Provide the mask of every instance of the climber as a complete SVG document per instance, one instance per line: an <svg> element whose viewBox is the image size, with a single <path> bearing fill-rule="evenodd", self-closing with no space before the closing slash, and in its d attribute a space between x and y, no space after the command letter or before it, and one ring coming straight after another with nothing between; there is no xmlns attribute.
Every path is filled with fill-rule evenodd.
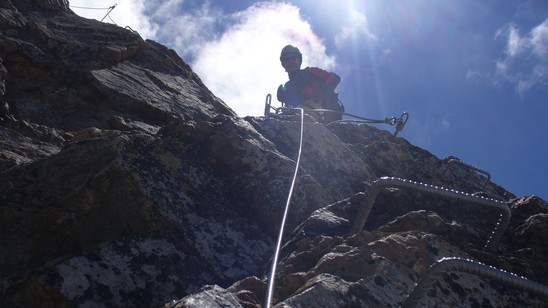
<svg viewBox="0 0 548 308"><path fill-rule="evenodd" d="M341 120L344 107L338 100L338 94L334 91L341 79L337 74L315 67L308 67L301 70L302 59L302 55L300 51L296 46L288 45L282 49L280 57L281 64L288 74L289 80L285 84L278 87L277 94L277 99L287 107L302 107L310 109L327 109L336 111L338 112L324 112L318 113L317 120L323 123L327 123L338 120Z"/></svg>

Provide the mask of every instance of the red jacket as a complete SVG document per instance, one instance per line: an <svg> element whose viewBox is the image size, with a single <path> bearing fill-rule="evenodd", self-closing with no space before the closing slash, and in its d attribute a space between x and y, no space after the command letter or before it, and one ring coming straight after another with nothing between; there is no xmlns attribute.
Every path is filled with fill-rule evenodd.
<svg viewBox="0 0 548 308"><path fill-rule="evenodd" d="M336 87L339 83L341 79L337 74L320 69L316 67L308 67L294 73L289 76L290 80L285 85L278 88L278 100L289 106L299 106L305 102L311 100L317 103L322 107L327 108L325 102L329 96L333 94Z"/></svg>

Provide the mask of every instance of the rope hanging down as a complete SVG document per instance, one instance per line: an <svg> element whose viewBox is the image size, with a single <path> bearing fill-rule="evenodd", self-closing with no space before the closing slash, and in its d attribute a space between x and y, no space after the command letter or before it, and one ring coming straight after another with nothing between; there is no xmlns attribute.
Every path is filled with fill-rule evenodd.
<svg viewBox="0 0 548 308"><path fill-rule="evenodd" d="M263 306L265 308L270 308L271 306L272 297L275 283L275 278L277 263L285 226L285 224L294 188L299 167L302 149L303 140L304 120L304 110L301 108L294 108L291 110L298 110L300 113L300 137L298 154L294 173L287 200L281 224L276 247L274 257L272 263L266 297L265 302Z"/></svg>
<svg viewBox="0 0 548 308"><path fill-rule="evenodd" d="M395 117L385 117L385 119L373 119L367 118L352 114L328 109L306 109L306 111L311 112L330 113L334 113L347 116L358 120L340 120L329 123L328 125L335 122L351 122L360 123L383 124L388 124L395 127L394 137L396 137L403 129L408 120L409 116L408 112L403 112L399 118ZM267 94L266 98L264 114L266 118L269 118L271 109L276 114L283 114L287 110L292 110L292 108L282 107L275 108L271 104L271 94Z"/></svg>

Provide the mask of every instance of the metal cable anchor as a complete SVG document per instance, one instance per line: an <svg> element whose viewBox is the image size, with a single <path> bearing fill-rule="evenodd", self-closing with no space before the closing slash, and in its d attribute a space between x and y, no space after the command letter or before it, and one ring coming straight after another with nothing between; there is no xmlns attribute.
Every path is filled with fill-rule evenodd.
<svg viewBox="0 0 548 308"><path fill-rule="evenodd" d="M407 112L403 112L401 116L396 121L393 125L395 125L395 128L394 137L398 137L397 136L401 130L402 131L407 122L409 118L409 114Z"/></svg>
<svg viewBox="0 0 548 308"><path fill-rule="evenodd" d="M319 109L306 109L306 111L311 112L328 113L332 113L346 116L351 117L358 120L342 120L334 121L330 123L326 124L326 126L336 122L339 123L344 122L348 122L380 124L388 124L396 127L395 131L393 135L395 137L402 131L407 122L409 118L409 114L407 112L403 112L399 118L393 117L386 117L382 120L375 119L371 119L352 114L334 110L321 108ZM271 94L266 94L265 104L264 115L267 120L270 116L270 111L273 110L275 114L282 114L289 110L293 110L296 108L291 108L284 106L276 108L272 106L271 98L272 100Z"/></svg>

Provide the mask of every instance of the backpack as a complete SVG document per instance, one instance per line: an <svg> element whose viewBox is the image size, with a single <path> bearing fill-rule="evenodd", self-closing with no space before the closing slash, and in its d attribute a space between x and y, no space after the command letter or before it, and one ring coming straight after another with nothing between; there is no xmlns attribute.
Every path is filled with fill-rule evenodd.
<svg viewBox="0 0 548 308"><path fill-rule="evenodd" d="M335 121L342 120L342 114L345 110L344 105L339 101L338 97L338 93L334 91L331 87L324 86L326 82L321 77L316 75L310 71L306 68L305 70L307 74L308 78L310 78L321 85L317 90L319 91L316 96L316 99L323 102L322 109L327 109L332 110L337 112L325 112L321 113L320 121L323 123L329 123Z"/></svg>
<svg viewBox="0 0 548 308"><path fill-rule="evenodd" d="M326 86L326 82L325 78L327 74L333 74L317 68L313 68L316 72L320 72L324 78L314 73L308 66L307 68L300 70L299 75L287 82L284 86L279 86L277 94L278 100L282 102L282 106L298 106L309 99L318 102L322 104L317 108L333 110L337 112L318 112L320 115L320 122L324 123L328 123L342 119L342 113L346 110L338 98L338 94L334 91L333 87ZM334 74L339 80L340 82L340 77Z"/></svg>
<svg viewBox="0 0 548 308"><path fill-rule="evenodd" d="M345 110L344 105L339 101L338 97L338 93L333 91L329 91L332 93L326 93L324 97L324 104L323 109L327 109L337 111L335 112L326 112L322 113L321 118L321 123L328 123L336 121L342 120L342 114Z"/></svg>

